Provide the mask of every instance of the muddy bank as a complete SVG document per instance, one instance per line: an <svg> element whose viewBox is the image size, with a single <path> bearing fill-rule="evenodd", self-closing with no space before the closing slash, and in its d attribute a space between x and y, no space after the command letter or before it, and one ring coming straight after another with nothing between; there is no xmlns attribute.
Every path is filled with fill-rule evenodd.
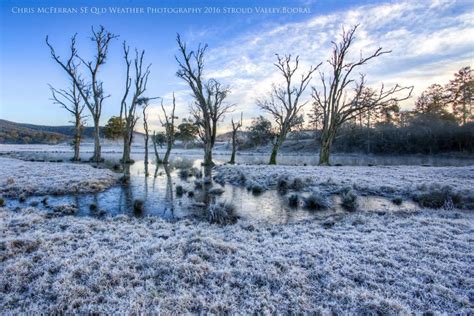
<svg viewBox="0 0 474 316"><path fill-rule="evenodd" d="M116 183L118 175L107 169L94 168L90 165L58 162L31 162L2 157L0 160L0 195L16 197L22 195L26 196L31 195L60 194L78 193L95 192L104 190L110 187Z"/></svg>
<svg viewBox="0 0 474 316"><path fill-rule="evenodd" d="M407 213L349 213L341 217L283 225L258 224L242 221L230 226L221 226L187 220L171 223L155 218L134 219L122 216L100 220L88 217L49 217L34 208L15 210L0 208L0 219L3 228L0 233L0 309L5 312L41 311L46 312L154 312L175 313L204 312L275 313L314 312L403 314L428 312L472 314L473 248L472 237L474 213L459 211L423 211Z"/></svg>

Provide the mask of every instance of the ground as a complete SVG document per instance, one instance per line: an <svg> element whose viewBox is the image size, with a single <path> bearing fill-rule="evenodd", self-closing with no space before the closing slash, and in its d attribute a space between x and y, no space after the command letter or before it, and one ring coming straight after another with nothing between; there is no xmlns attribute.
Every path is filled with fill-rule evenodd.
<svg viewBox="0 0 474 316"><path fill-rule="evenodd" d="M302 312L373 313L417 313L430 312L468 314L474 312L474 272L473 213L468 211L425 210L414 213L351 213L339 218L283 225L257 224L242 221L230 226L220 226L186 220L170 223L157 218L139 219L119 217L102 220L92 218L62 217L48 218L44 213L33 208L14 210L1 208L0 276L0 309L4 312L42 311L47 312L131 312L139 311L172 313L201 312L279 313Z"/></svg>
<svg viewBox="0 0 474 316"><path fill-rule="evenodd" d="M471 191L474 187L474 166L456 167L433 167L411 166L337 166L324 167L318 166L279 166L257 165L226 165L217 167L219 181L234 183L240 182L243 176L246 180L256 182L265 187L274 187L280 176L285 175L293 178L298 177L313 186L330 185L340 188L351 185L361 193L378 195L393 194L407 195L423 185L428 186L434 183L443 186L449 186L458 191Z"/></svg>
<svg viewBox="0 0 474 316"><path fill-rule="evenodd" d="M80 193L100 191L105 189L116 183L117 179L117 175L108 169L102 169L94 168L90 165L86 164L55 162L32 162L9 158L0 157L0 195L9 196L49 194Z"/></svg>
<svg viewBox="0 0 474 316"><path fill-rule="evenodd" d="M107 218L79 217L50 213L27 206L20 208L0 207L0 310L5 313L40 311L46 313L133 312L194 313L291 313L394 314L423 313L474 314L474 241L474 213L470 210L423 209L418 211L392 212L381 210L374 212L359 211L333 214L321 219L288 224L273 224L240 220L234 225L220 226L201 221L186 219L171 223L156 217L136 218L121 216ZM12 176L19 187L26 184L30 193L44 192L44 188L59 189L55 181L61 181L61 192L73 192L75 187L67 185L67 178L81 173L92 183L109 178L108 171L84 165L60 163L35 163L1 159L0 172ZM313 182L326 181L329 175L334 181L343 180L336 170L347 174L347 180L364 179L361 183L370 187L371 183L403 185L430 178L450 182L449 177L461 179L449 185L470 186L472 168L444 170L394 168L398 175L381 178L385 169L351 167L354 171L328 168L326 173L320 169L295 168L281 170L305 173ZM230 167L246 171L246 176L255 171L255 181L273 179L280 167L274 167L272 174L262 166ZM32 184L10 168L14 165L22 172L34 174ZM231 180L234 174L221 166L216 174ZM10 185L2 178L0 185L2 192ZM80 172L71 172L73 166L83 168Z"/></svg>

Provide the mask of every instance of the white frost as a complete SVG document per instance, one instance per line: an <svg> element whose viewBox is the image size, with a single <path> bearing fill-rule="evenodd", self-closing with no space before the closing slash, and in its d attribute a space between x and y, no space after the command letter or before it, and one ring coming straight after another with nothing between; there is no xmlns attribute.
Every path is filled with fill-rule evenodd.
<svg viewBox="0 0 474 316"><path fill-rule="evenodd" d="M457 211L429 211L377 214L364 212L350 213L338 218L284 225L241 223L224 227L185 220L170 224L158 218L133 219L122 216L102 220L84 217L63 217L47 218L43 212L32 208L15 211L0 207L0 310L6 314L30 311L49 313L112 313L186 313L293 314L297 313L378 314L420 314L427 312L454 314L473 314L474 246L472 239L474 213Z"/></svg>
<svg viewBox="0 0 474 316"><path fill-rule="evenodd" d="M0 160L0 195L11 196L22 194L29 195L79 193L100 191L107 188L116 183L117 175L107 169L94 168L86 164L61 163L43 162L30 162L14 159L1 157Z"/></svg>

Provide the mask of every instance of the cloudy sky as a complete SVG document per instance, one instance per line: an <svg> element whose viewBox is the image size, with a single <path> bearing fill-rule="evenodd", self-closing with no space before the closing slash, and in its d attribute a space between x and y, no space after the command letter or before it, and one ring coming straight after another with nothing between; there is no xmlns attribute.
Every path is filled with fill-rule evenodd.
<svg viewBox="0 0 474 316"><path fill-rule="evenodd" d="M255 102L257 98L265 96L274 81L278 83L280 79L274 65L275 53L300 55L302 71L327 60L331 50L331 41L338 40L342 27L360 24L351 56L356 57L373 52L379 45L393 53L377 58L359 70L367 74L367 80L372 86L400 84L414 86L415 97L419 94L432 83L446 83L459 68L468 65L473 66L474 42L474 2L470 0L462 1L439 0L413 1L340 1L335 0L265 1L199 1L195 0L165 1L32 1L6 1L1 2L1 19L0 118L14 121L50 125L66 125L71 119L67 112L52 104L47 84L51 84L59 88L67 86L67 76L50 58L44 39L47 34L59 53L66 55L70 36L77 32L79 53L87 58L93 54L91 43L87 38L91 25L102 25L121 37L111 45L109 59L100 74L110 98L105 101L102 122L118 114L124 83L124 65L120 42L125 40L133 47L146 50L146 60L153 64L147 95L164 97L165 104L169 104L172 91L177 95L177 111L180 118L188 116L191 99L189 89L175 74L177 67L173 56L178 53L175 38L178 32L191 48L201 42L209 45L206 57L205 74L230 86L232 93L228 101L236 105L234 114L228 114L221 130L229 129L229 119L242 113L247 121L261 113ZM158 106L153 106L151 112L152 128L158 128ZM115 8L133 8L144 13L113 13ZM411 107L415 98L403 104L405 108ZM318 86L318 79L314 78L311 84ZM323 62L322 71L326 69Z"/></svg>

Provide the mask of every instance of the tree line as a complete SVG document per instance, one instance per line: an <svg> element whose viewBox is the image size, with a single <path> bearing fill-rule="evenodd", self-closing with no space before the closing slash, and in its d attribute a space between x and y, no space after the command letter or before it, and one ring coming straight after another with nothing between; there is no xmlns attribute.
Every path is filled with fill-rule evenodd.
<svg viewBox="0 0 474 316"><path fill-rule="evenodd" d="M408 126L413 127L423 121L434 122L432 118L459 123L465 128L472 119L472 74L469 67L463 68L447 86L433 85L417 99L414 112L400 111L399 103L412 97L413 86L395 85L389 88L382 84L377 88L368 86L365 74L359 73L359 68L372 60L390 52L380 47L370 54L354 60L349 58L358 25L347 30L343 28L339 41L334 43L327 64L329 72L320 71L322 62L302 72L299 56L276 54L275 66L282 79L282 84L273 84L268 95L257 100L257 106L271 118L272 123L263 117L255 119L249 129L249 139L253 139L259 144L262 136L252 132L269 133L261 139L271 140L272 148L269 163L276 164L279 151L288 136L304 126L304 106L311 105L309 123L319 143L319 164L324 165L330 164L330 154L333 146L340 146L346 130L355 129L368 133L366 144L370 151L382 150L374 141L381 137L393 137L393 127L399 132ZM161 97L148 95L147 90L148 79L151 73L151 64L145 63L145 51L136 48L132 54L126 42L121 43L126 74L118 116L110 119L104 131L110 138L121 137L123 141L122 163L133 163L130 157L131 145L141 108L146 145L151 138L157 162L167 164L172 147L177 139L186 143L198 136L204 149L204 165L213 166L212 152L216 142L218 128L227 114L233 111L235 105L226 101L231 92L230 87L205 75L205 60L208 46L199 44L195 50L189 48L178 33L176 40L178 52L175 56L177 67L176 76L187 84L193 98L190 110L191 116L176 127L176 99L165 100ZM119 37L101 26L98 30L92 27L90 38L94 45L95 56L87 61L77 52L76 35L72 36L67 57L61 59L46 36L46 42L52 58L67 74L70 82L69 89L57 89L50 86L53 101L62 106L75 117L74 160L79 160L79 145L84 124L84 109L88 110L94 125L94 153L90 161L101 162L100 130L99 123L104 102L110 95L104 91L103 81L98 77L107 60L110 44ZM161 114L159 119L164 132L149 131L147 109L152 99L161 99ZM242 114L239 121L232 120L232 146L231 163L235 162L238 132L242 127ZM159 155L157 148L165 145L167 149L162 159ZM319 86L311 85L315 73L319 76ZM411 144L410 136L403 139ZM170 103L165 108L164 101ZM432 126L441 126L439 122Z"/></svg>

